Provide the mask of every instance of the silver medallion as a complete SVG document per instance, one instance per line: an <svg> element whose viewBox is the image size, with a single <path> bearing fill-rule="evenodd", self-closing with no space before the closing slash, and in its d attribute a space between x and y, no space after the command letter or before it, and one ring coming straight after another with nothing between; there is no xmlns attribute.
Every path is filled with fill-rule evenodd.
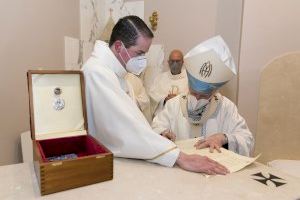
<svg viewBox="0 0 300 200"><path fill-rule="evenodd" d="M62 89L58 87L57 86L54 90L54 97L53 108L58 111L62 110L62 108L63 110L65 106L65 102L63 98L62 99L60 95L62 94Z"/></svg>

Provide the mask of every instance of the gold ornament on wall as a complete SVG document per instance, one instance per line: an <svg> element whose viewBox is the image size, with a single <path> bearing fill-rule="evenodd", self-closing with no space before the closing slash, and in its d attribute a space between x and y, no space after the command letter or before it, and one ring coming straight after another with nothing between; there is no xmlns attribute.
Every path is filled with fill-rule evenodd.
<svg viewBox="0 0 300 200"><path fill-rule="evenodd" d="M149 21L151 25L151 29L154 31L158 30L157 29L158 21L158 15L157 11L153 11L152 15L149 17Z"/></svg>

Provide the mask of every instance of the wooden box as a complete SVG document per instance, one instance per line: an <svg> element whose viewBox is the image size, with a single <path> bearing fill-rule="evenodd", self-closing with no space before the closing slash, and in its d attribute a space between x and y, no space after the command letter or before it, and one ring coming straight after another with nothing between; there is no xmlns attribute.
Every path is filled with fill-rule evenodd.
<svg viewBox="0 0 300 200"><path fill-rule="evenodd" d="M40 187L41 194L43 195L113 179L113 154L104 146L88 134L83 74L79 71L67 71L33 70L27 72L29 95L30 117L31 134L33 142L33 147L34 167Z"/></svg>

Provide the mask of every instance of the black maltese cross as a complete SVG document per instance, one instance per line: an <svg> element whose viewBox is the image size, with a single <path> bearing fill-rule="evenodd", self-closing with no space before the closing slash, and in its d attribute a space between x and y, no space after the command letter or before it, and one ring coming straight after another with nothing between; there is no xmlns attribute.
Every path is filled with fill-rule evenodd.
<svg viewBox="0 0 300 200"><path fill-rule="evenodd" d="M276 185L274 186L277 187L284 185L285 184L286 184L285 180L281 178L274 175L268 173L268 176L267 177L265 176L260 172L258 173L251 175L256 177L254 178L253 179L268 186Z"/></svg>

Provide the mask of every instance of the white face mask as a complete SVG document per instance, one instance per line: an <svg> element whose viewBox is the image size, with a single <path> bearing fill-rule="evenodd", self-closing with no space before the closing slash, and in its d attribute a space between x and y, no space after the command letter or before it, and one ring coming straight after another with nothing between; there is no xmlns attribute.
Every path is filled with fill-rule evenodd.
<svg viewBox="0 0 300 200"><path fill-rule="evenodd" d="M128 71L136 75L140 75L144 70L147 66L147 61L146 56L138 56L136 57L130 58L130 60L126 63L126 67L127 71Z"/></svg>
<svg viewBox="0 0 300 200"><path fill-rule="evenodd" d="M128 52L123 43L122 44L122 45L126 51L127 54L130 58L126 64L126 69L127 71L132 73L136 75L140 75L143 70L147 67L147 60L145 55L138 56L134 57L130 57L129 53ZM125 62L120 54L119 54L121 59L125 64Z"/></svg>
<svg viewBox="0 0 300 200"><path fill-rule="evenodd" d="M197 110L206 105L210 102L209 101L208 99L201 99L197 100L195 96L189 94L187 97L188 104L187 107L188 105L188 110L193 111Z"/></svg>

